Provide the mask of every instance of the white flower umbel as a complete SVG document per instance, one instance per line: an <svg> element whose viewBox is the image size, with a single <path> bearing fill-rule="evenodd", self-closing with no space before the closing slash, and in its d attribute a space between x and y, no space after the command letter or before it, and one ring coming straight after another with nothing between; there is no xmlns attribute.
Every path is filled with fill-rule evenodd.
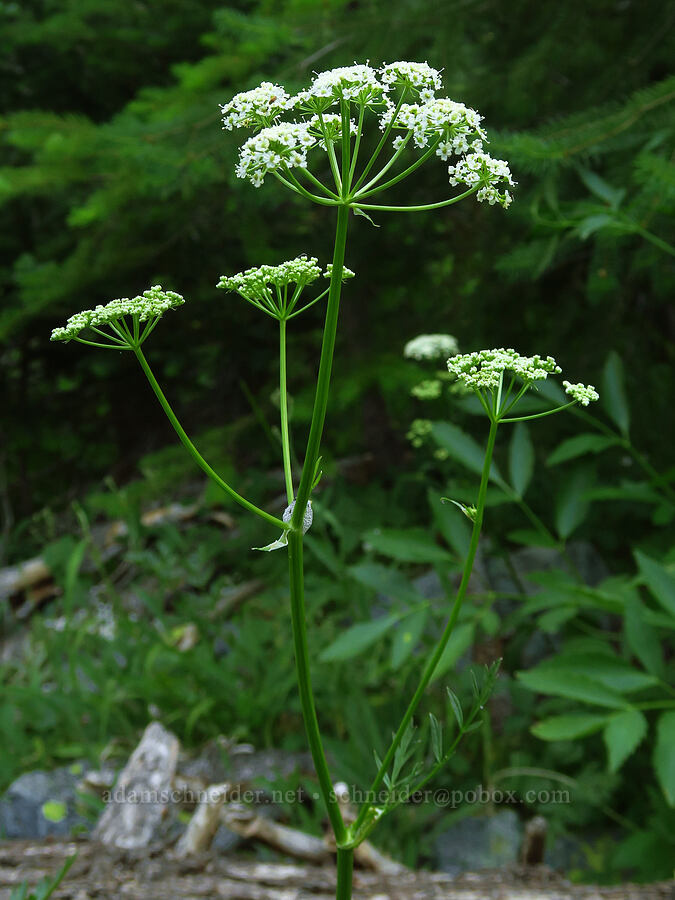
<svg viewBox="0 0 675 900"><path fill-rule="evenodd" d="M480 124L482 117L474 110L460 103L447 98L434 98L425 103L417 104L403 104L393 121L395 108L391 103L380 119L380 127L383 131L392 121L392 128L411 132L416 146L420 148L426 147L434 137L440 138L436 152L445 161L451 154L460 155L469 151L482 149L482 141L486 139L486 135ZM396 148L404 138L398 136L393 143Z"/></svg>
<svg viewBox="0 0 675 900"><path fill-rule="evenodd" d="M251 128L262 128L271 126L279 116L288 109L289 95L283 87L269 82L263 82L257 87L251 90L237 94L230 102L221 106L223 128L229 130L242 127Z"/></svg>
<svg viewBox="0 0 675 900"><path fill-rule="evenodd" d="M152 319L151 329L158 319L168 310L184 304L184 297L174 292L164 290L158 285L131 299L127 298L115 299L104 305L100 305L90 310L84 310L70 317L64 327L55 328L52 332L51 340L66 340L79 339L80 332L88 328L98 330L105 326L111 326L115 335L105 335L119 341L120 335L118 329L127 315L139 324ZM146 328L146 333L141 340L150 332ZM111 349L120 349L118 346Z"/></svg>
<svg viewBox="0 0 675 900"><path fill-rule="evenodd" d="M386 88L378 78L376 70L367 64L353 64L355 65L335 68L315 75L308 89L298 93L291 101L294 106L316 113L324 111L334 104L344 100L368 106L381 103Z"/></svg>
<svg viewBox="0 0 675 900"><path fill-rule="evenodd" d="M385 64L379 71L381 79L387 90L392 90L397 87L405 88L419 95L423 102L432 99L436 91L440 90L442 86L440 72L425 63L402 61Z"/></svg>
<svg viewBox="0 0 675 900"><path fill-rule="evenodd" d="M484 350L456 356L449 359L447 363L448 370L469 388L475 390L486 389L490 390L498 388L504 374L509 372L526 383L546 379L549 374L559 374L562 370L551 356L544 358L538 355L531 357L522 356L512 349L500 349Z"/></svg>
<svg viewBox="0 0 675 900"><path fill-rule="evenodd" d="M408 342L404 348L404 356L411 359L422 360L445 359L458 353L459 349L457 341L454 336L446 334L422 334Z"/></svg>
<svg viewBox="0 0 675 900"><path fill-rule="evenodd" d="M298 167L307 168L307 151L316 144L316 138L311 132L310 123L281 123L264 129L244 143L240 150L239 162L236 168L236 176L249 180L256 188L262 186L266 173Z"/></svg>
<svg viewBox="0 0 675 900"><path fill-rule="evenodd" d="M588 406L589 402L595 401L599 400L599 395L593 385L585 385L581 383L573 384L568 381L563 381L563 385L567 394L568 394L575 400L584 406Z"/></svg>
<svg viewBox="0 0 675 900"><path fill-rule="evenodd" d="M511 204L512 198L508 190L502 192L498 191L498 185L505 183L513 187L514 183L507 161L495 159L485 152L475 152L458 161L455 165L449 165L450 185L464 184L468 187L480 186L475 196L479 202L486 200L492 205L498 203L506 208Z"/></svg>

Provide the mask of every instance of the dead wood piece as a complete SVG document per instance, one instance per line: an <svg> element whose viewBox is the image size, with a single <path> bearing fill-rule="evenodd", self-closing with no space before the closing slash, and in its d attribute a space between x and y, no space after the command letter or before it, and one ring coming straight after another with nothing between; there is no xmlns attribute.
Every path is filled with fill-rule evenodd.
<svg viewBox="0 0 675 900"><path fill-rule="evenodd" d="M146 729L141 740L121 773L111 798L94 831L94 837L105 845L128 849L147 847L154 838L156 830L169 806L179 747L178 739L158 722L152 722Z"/></svg>
<svg viewBox="0 0 675 900"><path fill-rule="evenodd" d="M245 838L259 840L278 850L291 856L313 862L327 862L331 857L331 852L323 840L280 824L257 814L251 809L240 804L232 803L221 808L221 819L228 829Z"/></svg>
<svg viewBox="0 0 675 900"><path fill-rule="evenodd" d="M175 850L177 858L182 858L192 854L200 853L209 848L219 824L221 807L230 789L230 785L226 783L219 785L212 785L206 789L205 795L191 819L186 830L181 837Z"/></svg>
<svg viewBox="0 0 675 900"><path fill-rule="evenodd" d="M545 818L541 816L536 816L526 823L523 841L520 851L520 863L526 866L543 864L544 859L544 855L546 843L547 829L547 822Z"/></svg>

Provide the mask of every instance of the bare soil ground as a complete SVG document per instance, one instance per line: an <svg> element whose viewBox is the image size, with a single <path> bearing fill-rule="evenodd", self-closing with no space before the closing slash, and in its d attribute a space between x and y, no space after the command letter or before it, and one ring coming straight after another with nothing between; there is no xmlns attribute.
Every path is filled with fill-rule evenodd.
<svg viewBox="0 0 675 900"><path fill-rule="evenodd" d="M179 860L162 848L135 853L108 850L95 841L20 842L0 842L0 900L9 900L12 888L27 878L32 888L44 875L53 876L67 858L77 852L77 857L64 882L52 895L59 900L195 900L202 897L217 900L332 900L334 893L334 872L328 867L256 862L210 853ZM389 877L368 872L355 872L354 900L675 900L675 881L644 885L602 886L572 885L546 867L536 866L466 874L456 879L440 873L415 872Z"/></svg>

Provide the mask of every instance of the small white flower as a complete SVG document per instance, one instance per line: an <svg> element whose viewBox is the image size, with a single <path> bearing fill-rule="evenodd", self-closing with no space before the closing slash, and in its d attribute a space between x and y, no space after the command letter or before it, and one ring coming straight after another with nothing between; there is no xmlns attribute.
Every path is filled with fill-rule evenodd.
<svg viewBox="0 0 675 900"><path fill-rule="evenodd" d="M436 153L444 160L452 153L457 155L466 151L471 144L477 142L480 147L486 135L480 124L482 117L474 110L448 98L433 98L418 104L403 104L391 127L412 132L415 144L421 148L426 147L434 137L441 137ZM395 110L393 104L388 104L380 119L380 128L383 129L392 120Z"/></svg>
<svg viewBox="0 0 675 900"><path fill-rule="evenodd" d="M505 183L511 186L515 185L507 161L495 159L485 152L475 152L461 159L454 165L449 166L448 171L450 176L449 180L451 185L463 184L470 188L478 186L476 197L479 202L486 200L492 205L499 202L505 209L510 205L512 198L508 190L500 193L498 189L499 184Z"/></svg>
<svg viewBox="0 0 675 900"><path fill-rule="evenodd" d="M383 66L379 71L383 83L388 91L396 87L405 87L416 91L424 102L433 98L435 91L440 90L442 85L439 71L425 63L398 61Z"/></svg>
<svg viewBox="0 0 675 900"><path fill-rule="evenodd" d="M566 392L575 400L584 406L588 406L589 402L595 401L599 400L599 395L593 385L585 385L581 383L572 384L568 381L562 381Z"/></svg>
<svg viewBox="0 0 675 900"><path fill-rule="evenodd" d="M296 167L307 168L307 150L316 144L316 139L311 133L310 123L281 123L266 128L247 140L241 147L236 173L239 178L246 178L257 187L261 186L268 172Z"/></svg>
<svg viewBox="0 0 675 900"><path fill-rule="evenodd" d="M139 296L112 300L107 305L98 305L92 310L85 310L70 317L67 321L66 326L53 329L50 340L70 340L76 338L82 330L88 327L101 327L117 322L127 316L133 316L140 324L150 319L158 319L165 312L185 303L184 298L175 292L162 290L161 286L156 285Z"/></svg>
<svg viewBox="0 0 675 900"><path fill-rule="evenodd" d="M309 88L300 92L290 101L294 106L303 108L313 112L322 112L341 100L367 105L382 103L385 87L379 80L375 69L367 64L355 64L351 66L340 67L315 74Z"/></svg>
<svg viewBox="0 0 675 900"><path fill-rule="evenodd" d="M458 353L458 343L454 336L446 334L424 334L418 336L410 341L404 347L404 357L420 360L444 359Z"/></svg>
<svg viewBox="0 0 675 900"><path fill-rule="evenodd" d="M224 129L230 130L243 127L255 127L260 128L272 125L277 117L289 108L289 95L283 87L268 82L264 82L252 90L237 94L229 103L221 106L221 110Z"/></svg>

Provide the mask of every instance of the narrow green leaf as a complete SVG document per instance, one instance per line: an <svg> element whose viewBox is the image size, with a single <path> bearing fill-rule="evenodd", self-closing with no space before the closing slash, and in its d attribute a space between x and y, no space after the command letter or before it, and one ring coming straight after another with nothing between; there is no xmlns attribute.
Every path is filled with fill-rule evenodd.
<svg viewBox="0 0 675 900"><path fill-rule="evenodd" d="M449 562L453 559L448 552L435 544L432 534L421 529L412 528L410 529L374 529L364 534L363 539L367 547L385 556L404 562L427 563L438 563Z"/></svg>
<svg viewBox="0 0 675 900"><path fill-rule="evenodd" d="M546 466L553 466L590 453L596 454L618 443L618 439L590 433L582 433L565 440L547 457Z"/></svg>
<svg viewBox="0 0 675 900"><path fill-rule="evenodd" d="M666 611L675 617L675 577L663 566L640 551L635 551L634 555L642 575L651 593Z"/></svg>
<svg viewBox="0 0 675 900"><path fill-rule="evenodd" d="M627 644L633 654L637 657L648 672L661 679L665 678L665 670L661 645L656 630L645 620L643 606L636 594L628 598L625 605L624 630Z"/></svg>
<svg viewBox="0 0 675 900"><path fill-rule="evenodd" d="M567 539L579 526L586 518L590 505L589 501L585 495L592 482L591 473L586 469L580 469L573 473L564 483L556 498L555 523L557 532L563 540Z"/></svg>
<svg viewBox="0 0 675 900"><path fill-rule="evenodd" d="M460 731L463 727L464 719L462 707L458 697L448 686L446 689L451 707Z"/></svg>
<svg viewBox="0 0 675 900"><path fill-rule="evenodd" d="M601 402L609 415L624 436L628 435L630 423L630 414L626 396L622 361L616 351L611 351L604 366L602 383Z"/></svg>
<svg viewBox="0 0 675 900"><path fill-rule="evenodd" d="M630 692L654 686L657 682L655 676L641 670L610 652L609 654L603 654L583 652L564 652L542 663L532 671L543 672L554 672L563 677L567 675L581 675L601 684L618 693Z"/></svg>
<svg viewBox="0 0 675 900"><path fill-rule="evenodd" d="M340 661L352 658L365 650L385 635L400 619L400 614L391 614L385 617L366 623L360 623L352 626L338 636L336 640L322 651L319 658L322 662L329 662Z"/></svg>
<svg viewBox="0 0 675 900"><path fill-rule="evenodd" d="M675 807L675 711L670 711L662 714L658 720L653 758L653 762L658 779L668 803L671 807Z"/></svg>
<svg viewBox="0 0 675 900"><path fill-rule="evenodd" d="M606 213L599 213L583 218L577 227L577 233L582 240L585 240L597 231L606 226L612 224L616 221L613 215Z"/></svg>
<svg viewBox="0 0 675 900"><path fill-rule="evenodd" d="M592 734L605 726L608 720L607 715L585 714L566 714L551 717L534 724L531 728L531 732L537 737L546 741L553 741L572 740Z"/></svg>
<svg viewBox="0 0 675 900"><path fill-rule="evenodd" d="M603 735L608 754L608 767L610 772L617 772L624 762L635 750L646 734L647 728L647 721L644 715L637 709L627 709L611 717L604 731Z"/></svg>
<svg viewBox="0 0 675 900"><path fill-rule="evenodd" d="M509 476L513 487L520 498L524 495L531 481L534 470L534 450L529 431L525 423L520 422L515 425L509 448Z"/></svg>
<svg viewBox="0 0 675 900"><path fill-rule="evenodd" d="M624 188L618 188L614 187L609 184L597 174L580 166L579 173L582 180L590 192L606 203L615 210L618 207L626 192Z"/></svg>
<svg viewBox="0 0 675 900"><path fill-rule="evenodd" d="M442 728L437 718L431 713L429 714L431 729L431 738L432 750L434 757L437 762L441 761L443 753Z"/></svg>
<svg viewBox="0 0 675 900"><path fill-rule="evenodd" d="M397 670L410 655L418 643L423 632L428 618L429 611L428 607L423 607L403 617L394 631L391 656L391 665L393 670Z"/></svg>
<svg viewBox="0 0 675 900"><path fill-rule="evenodd" d="M453 424L446 422L433 422L432 427L432 435L440 447L448 451L451 457L459 462L471 471L477 474L481 474L484 461L484 449L470 436ZM493 461L490 472L490 476L494 481L501 478L495 463Z"/></svg>

